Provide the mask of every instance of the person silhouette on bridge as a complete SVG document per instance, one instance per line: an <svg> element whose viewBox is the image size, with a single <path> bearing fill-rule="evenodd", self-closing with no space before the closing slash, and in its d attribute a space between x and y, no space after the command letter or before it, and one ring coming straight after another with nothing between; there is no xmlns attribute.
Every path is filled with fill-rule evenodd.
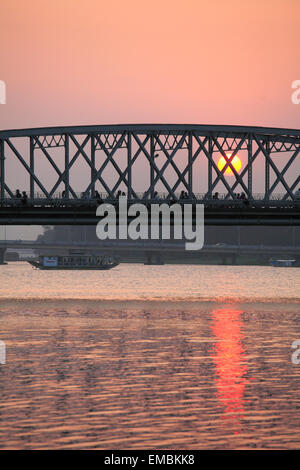
<svg viewBox="0 0 300 470"><path fill-rule="evenodd" d="M98 191L96 189L94 193L94 198L95 198L98 204L101 204L103 201Z"/></svg>
<svg viewBox="0 0 300 470"><path fill-rule="evenodd" d="M295 198L298 200L300 200L300 188L298 188L298 189L295 193Z"/></svg>
<svg viewBox="0 0 300 470"><path fill-rule="evenodd" d="M19 189L17 189L15 195L16 198L21 198L22 197L21 193Z"/></svg>
<svg viewBox="0 0 300 470"><path fill-rule="evenodd" d="M28 197L26 191L23 191L22 194L22 204L25 205L26 205L28 201Z"/></svg>
<svg viewBox="0 0 300 470"><path fill-rule="evenodd" d="M87 200L88 198L89 200L89 194L88 193L84 191L84 192L81 193L81 199Z"/></svg>

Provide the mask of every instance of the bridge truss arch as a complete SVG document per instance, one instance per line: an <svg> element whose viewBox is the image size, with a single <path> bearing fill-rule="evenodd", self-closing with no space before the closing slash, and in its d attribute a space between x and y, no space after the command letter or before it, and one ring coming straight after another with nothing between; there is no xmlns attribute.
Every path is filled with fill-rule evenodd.
<svg viewBox="0 0 300 470"><path fill-rule="evenodd" d="M0 200L13 200L17 189L26 191L30 199L43 198L50 200L63 196L75 201L83 196L92 198L96 191L110 199L116 197L118 191L125 192L129 200L142 199L152 199L158 195L176 200L183 190L190 199L209 200L217 191L225 199L234 199L237 193L242 193L250 200L256 197L266 201L276 198L285 201L295 200L295 193L300 185L300 130L283 129L262 127L162 124L108 125L36 128L0 131ZM233 160L237 155L241 161L241 169L237 170ZM220 168L219 161L222 156L226 163Z"/></svg>

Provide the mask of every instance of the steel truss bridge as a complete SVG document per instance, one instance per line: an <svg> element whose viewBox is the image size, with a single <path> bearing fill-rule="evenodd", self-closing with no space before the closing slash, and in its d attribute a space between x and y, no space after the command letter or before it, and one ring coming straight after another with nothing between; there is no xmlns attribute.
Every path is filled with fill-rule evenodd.
<svg viewBox="0 0 300 470"><path fill-rule="evenodd" d="M269 128L262 127L158 124L136 124L39 128L0 131L0 224L94 224L98 221L96 217L96 208L100 200L117 204L118 192L126 193L128 203L141 202L149 205L159 202L203 203L205 207L205 223L215 225L241 224L284 225L289 224L300 225L300 200L295 193L300 186L300 130ZM26 191L28 198L24 200L16 197L16 189ZM243 166L239 171L234 163L237 156L241 161ZM223 166L219 161L223 156Z"/></svg>

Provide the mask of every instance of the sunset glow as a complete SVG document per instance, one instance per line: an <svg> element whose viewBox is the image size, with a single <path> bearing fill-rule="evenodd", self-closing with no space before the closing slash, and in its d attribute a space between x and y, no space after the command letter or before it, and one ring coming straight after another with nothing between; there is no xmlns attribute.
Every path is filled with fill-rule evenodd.
<svg viewBox="0 0 300 470"><path fill-rule="evenodd" d="M242 163L240 159L236 154L231 162L233 164L232 165L236 171L237 172L241 171ZM222 156L221 156L218 161L218 169L221 171L224 167L226 163L226 159ZM234 174L231 168L228 166L225 171L225 174L228 175L232 175ZM226 157L228 157L228 161L232 154L233 153L226 153Z"/></svg>
<svg viewBox="0 0 300 470"><path fill-rule="evenodd" d="M234 429L234 433L239 433L240 422L244 414L244 398L245 386L247 382L245 375L247 372L247 367L244 363L244 348L242 342L244 338L242 321L241 319L242 311L231 308L225 308L212 311L212 330L217 340L212 356L215 366L215 372L216 376L215 380L217 391L218 400L224 411L223 418L231 420L231 425Z"/></svg>
<svg viewBox="0 0 300 470"><path fill-rule="evenodd" d="M300 450L300 220L300 0L153 0L149 2L138 0L2 0L0 19L0 339L0 450L97 450L97 464L139 469L143 466L201 466L205 451L214 456L246 455L272 455L279 451Z"/></svg>

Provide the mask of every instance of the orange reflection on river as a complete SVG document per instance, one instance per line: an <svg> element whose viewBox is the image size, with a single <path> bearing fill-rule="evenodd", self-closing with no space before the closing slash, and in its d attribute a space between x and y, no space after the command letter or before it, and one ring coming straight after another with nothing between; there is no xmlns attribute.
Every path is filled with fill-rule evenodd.
<svg viewBox="0 0 300 470"><path fill-rule="evenodd" d="M229 424L229 420L234 432L239 434L241 420L244 414L244 398L245 386L247 383L245 376L248 370L244 356L244 348L242 342L244 338L241 316L242 311L230 307L216 310L211 313L212 321L212 330L217 340L213 348L212 357L215 367L215 380L217 391L217 398L224 411L223 419Z"/></svg>

